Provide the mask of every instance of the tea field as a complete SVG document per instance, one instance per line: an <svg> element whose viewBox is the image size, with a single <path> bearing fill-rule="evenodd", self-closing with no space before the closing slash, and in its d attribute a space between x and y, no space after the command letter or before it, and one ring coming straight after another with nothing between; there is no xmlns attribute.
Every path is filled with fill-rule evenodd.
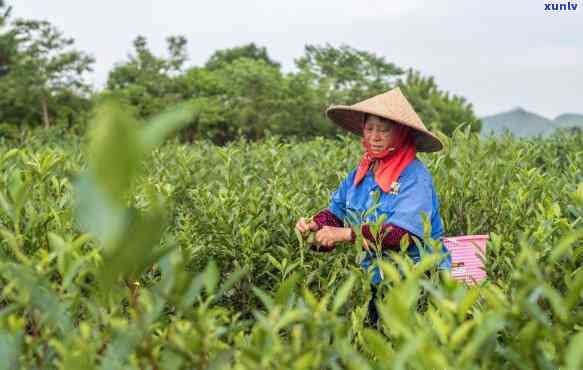
<svg viewBox="0 0 583 370"><path fill-rule="evenodd" d="M331 253L312 252L294 232L295 221L327 207L331 193L360 159L361 147L355 138L317 139L308 142L272 137L256 143L241 140L220 148L204 141L181 145L173 136L191 114L185 107L143 123L134 122L122 107L107 105L101 108L87 137L79 138L56 129L25 132L0 143L0 369L523 369L582 369L583 361L583 134L559 134L546 139L482 139L476 134L460 130L445 140L444 151L419 156L432 172L439 195L447 235L490 234L486 256L487 279L478 285L462 285L445 275L425 274L440 262L436 256L414 267L401 251L393 255L394 263L384 263L379 330L363 325L371 292L366 275L359 267L361 243L340 245Z"/></svg>

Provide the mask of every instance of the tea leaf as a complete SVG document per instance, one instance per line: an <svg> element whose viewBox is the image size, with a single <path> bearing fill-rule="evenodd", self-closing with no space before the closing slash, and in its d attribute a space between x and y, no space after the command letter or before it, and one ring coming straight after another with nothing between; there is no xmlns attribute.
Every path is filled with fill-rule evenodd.
<svg viewBox="0 0 583 370"><path fill-rule="evenodd" d="M352 274L342 285L338 290L334 298L332 310L333 312L337 312L346 301L348 297L352 290L355 283L355 278Z"/></svg>
<svg viewBox="0 0 583 370"><path fill-rule="evenodd" d="M565 361L568 369L573 370L580 369L583 365L583 354L580 349L583 348L583 332L579 332L571 337L566 352L565 357Z"/></svg>

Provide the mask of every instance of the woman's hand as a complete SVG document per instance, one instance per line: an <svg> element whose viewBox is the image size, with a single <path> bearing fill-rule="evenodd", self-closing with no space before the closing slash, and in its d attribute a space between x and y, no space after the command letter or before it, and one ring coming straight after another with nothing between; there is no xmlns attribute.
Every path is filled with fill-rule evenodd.
<svg viewBox="0 0 583 370"><path fill-rule="evenodd" d="M308 220L304 218L300 218L300 219L296 224L296 230L300 232L304 238L306 237L308 232L313 231L317 231L319 228L317 224L313 221L308 221Z"/></svg>
<svg viewBox="0 0 583 370"><path fill-rule="evenodd" d="M316 234L315 239L319 244L330 247L334 245L335 243L343 241L351 241L351 229L347 228L327 226L323 226Z"/></svg>

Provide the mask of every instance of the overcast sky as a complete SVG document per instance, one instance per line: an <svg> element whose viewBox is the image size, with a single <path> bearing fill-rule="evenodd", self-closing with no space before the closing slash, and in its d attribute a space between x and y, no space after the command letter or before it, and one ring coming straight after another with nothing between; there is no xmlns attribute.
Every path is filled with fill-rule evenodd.
<svg viewBox="0 0 583 370"><path fill-rule="evenodd" d="M8 0L9 5L14 5L14 17L48 20L77 41L77 47L91 54L97 59L92 80L97 86L102 86L112 65L126 58L131 49L132 40L138 35L146 36L152 49L159 54L165 53L165 37L177 34L185 35L189 42L190 65L202 65L215 50L252 42L266 47L272 58L281 62L286 70L292 70L294 59L302 55L306 44L345 44L380 55L404 68L413 67L425 75L433 75L441 88L466 97L472 103L477 114L482 116L512 109L518 106L551 118L566 112L583 113L583 10L550 13L544 10L546 1L540 0L305 0L284 1L252 0L241 1L119 0L82 1L63 0ZM583 1L571 0L572 4L583 7Z"/></svg>

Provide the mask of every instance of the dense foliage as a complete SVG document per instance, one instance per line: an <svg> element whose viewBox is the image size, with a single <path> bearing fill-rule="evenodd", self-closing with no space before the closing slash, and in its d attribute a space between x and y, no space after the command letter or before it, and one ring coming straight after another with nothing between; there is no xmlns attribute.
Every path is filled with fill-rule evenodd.
<svg viewBox="0 0 583 370"><path fill-rule="evenodd" d="M218 144L224 144L242 136L250 140L257 140L269 134L310 138L321 136L333 138L341 132L329 123L323 113L330 104L353 104L399 85L428 127L441 130L449 136L457 126L464 124L479 132L481 125L470 104L463 98L439 89L432 77L424 77L412 69L405 71L381 57L343 45L339 47L306 45L305 54L296 60L295 71L284 74L279 63L272 60L265 49L252 44L215 52L203 67L186 67L185 49L187 44L184 38L174 37L168 38L168 58L157 57L148 49L145 38L139 37L134 44L134 52L127 62L117 65L109 75L107 94L113 94L135 107L139 116L145 118L178 101L189 101L199 106L198 114L181 135L185 140L209 139Z"/></svg>
<svg viewBox="0 0 583 370"><path fill-rule="evenodd" d="M92 70L93 58L85 53L76 49L74 39L67 37L53 25L46 21L17 19L9 23L10 10L6 11L2 1L0 5L0 92L0 125L10 127L42 124L46 127L59 123L69 126L83 124L84 114L90 108L89 95L91 89L85 79L86 73Z"/></svg>
<svg viewBox="0 0 583 370"><path fill-rule="evenodd" d="M394 263L381 264L385 274L379 331L362 325L370 292L367 276L358 268L360 238L356 245L341 245L332 253L310 252L292 230L296 220L327 206L331 192L357 161L362 150L353 138L282 142L276 135L256 144L243 139L220 148L205 140L186 145L173 140L162 143L165 136L187 124L195 111L184 107L141 125L126 109L110 103L98 111L88 142L54 129L27 132L12 140L3 139L0 149L0 206L1 236L0 289L0 368L62 369L121 368L152 369L212 368L219 369L406 369L581 368L583 263L583 136L558 136L545 140L481 139L468 131L456 131L441 153L420 156L433 172L448 235L489 233L486 259L488 279L478 286L463 286L443 276L425 276L438 261L433 257L414 267L402 252L393 254Z"/></svg>

